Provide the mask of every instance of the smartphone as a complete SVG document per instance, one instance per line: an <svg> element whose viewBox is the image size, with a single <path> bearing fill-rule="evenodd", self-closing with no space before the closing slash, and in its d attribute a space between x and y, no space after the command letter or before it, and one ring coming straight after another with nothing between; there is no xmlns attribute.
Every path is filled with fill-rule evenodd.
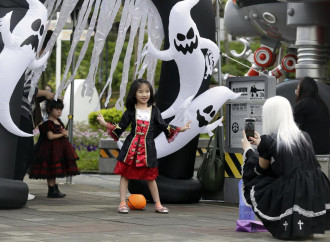
<svg viewBox="0 0 330 242"><path fill-rule="evenodd" d="M255 118L245 118L245 133L247 137L248 140L251 141L250 137L254 137L255 127L255 120L256 122Z"/></svg>

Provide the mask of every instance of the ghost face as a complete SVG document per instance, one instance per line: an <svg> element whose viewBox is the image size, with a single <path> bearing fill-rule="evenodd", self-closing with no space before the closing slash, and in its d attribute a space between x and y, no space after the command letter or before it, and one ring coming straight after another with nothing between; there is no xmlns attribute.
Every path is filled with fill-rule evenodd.
<svg viewBox="0 0 330 242"><path fill-rule="evenodd" d="M214 111L213 109L213 105L207 106L209 107L204 108L202 112L199 111L201 110L197 110L197 118L199 126L200 127L204 127L202 126L208 125L208 124L212 119L216 113L215 109Z"/></svg>
<svg viewBox="0 0 330 242"><path fill-rule="evenodd" d="M32 31L36 32L38 32L34 35L29 36L25 41L24 39L23 43L19 46L22 47L25 45L30 45L31 43L32 50L36 53L38 48L39 42L39 36L42 36L42 35L44 31L44 25L42 25L41 19L38 19L34 21L31 26ZM39 31L39 35L38 34Z"/></svg>
<svg viewBox="0 0 330 242"><path fill-rule="evenodd" d="M194 31L192 27L187 31L189 32L185 33L177 33L176 38L175 40L174 38L174 45L176 49L178 52L182 52L185 56L188 51L191 55L193 53L194 49L196 49L198 46L198 38Z"/></svg>

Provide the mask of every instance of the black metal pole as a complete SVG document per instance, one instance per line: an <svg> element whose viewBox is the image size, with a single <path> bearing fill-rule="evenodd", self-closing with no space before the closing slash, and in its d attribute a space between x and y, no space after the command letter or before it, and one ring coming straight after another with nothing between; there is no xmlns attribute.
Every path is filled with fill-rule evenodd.
<svg viewBox="0 0 330 242"><path fill-rule="evenodd" d="M73 126L74 102L74 78L71 83L70 97L70 101L69 118L68 130L69 136L69 141L72 145L73 143ZM76 26L76 18L77 12L76 14L76 9L74 9L72 15L72 21L73 25L72 32L70 40L70 45L72 44L73 40L73 36ZM72 57L71 72L71 74L72 76L75 69L75 52ZM71 176L66 178L66 183L72 184L72 178Z"/></svg>

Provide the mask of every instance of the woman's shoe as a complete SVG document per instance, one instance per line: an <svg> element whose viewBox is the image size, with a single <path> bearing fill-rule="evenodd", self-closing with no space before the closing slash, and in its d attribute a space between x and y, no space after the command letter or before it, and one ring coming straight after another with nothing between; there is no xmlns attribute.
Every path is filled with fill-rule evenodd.
<svg viewBox="0 0 330 242"><path fill-rule="evenodd" d="M155 207L155 212L163 214L168 214L169 213L169 209L165 208L167 207L160 206L162 207Z"/></svg>
<svg viewBox="0 0 330 242"><path fill-rule="evenodd" d="M117 211L119 212L117 213L128 214L129 210L126 204L122 204L121 206L120 204Z"/></svg>

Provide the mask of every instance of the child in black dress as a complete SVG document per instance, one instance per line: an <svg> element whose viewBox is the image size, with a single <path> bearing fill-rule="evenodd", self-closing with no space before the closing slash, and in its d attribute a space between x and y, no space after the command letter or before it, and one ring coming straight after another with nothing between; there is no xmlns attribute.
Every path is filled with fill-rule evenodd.
<svg viewBox="0 0 330 242"><path fill-rule="evenodd" d="M161 205L157 185L155 180L158 176L157 159L154 138L154 130L156 125L165 134L169 143L173 141L179 132L183 132L191 127L189 122L181 128L169 125L165 123L158 108L153 105L153 91L152 87L148 81L143 79L133 81L125 103L127 109L124 113L121 120L117 126L106 122L100 113L97 119L101 125L107 127L109 135L116 141L131 123L131 132L127 137L120 151L114 173L121 175L120 184L120 204L118 210L119 213L128 213L128 208L126 204L126 194L129 179L134 179L147 180L148 186L155 204L155 211L159 213L167 213L170 211Z"/></svg>
<svg viewBox="0 0 330 242"><path fill-rule="evenodd" d="M265 226L274 237L281 239L285 239L299 237L307 237L315 233L324 233L325 230L330 230L330 183L325 174L321 171L320 166L316 158L310 138L308 134L299 130L294 121L291 106L288 100L283 97L275 96L267 100L263 107L262 113L263 129L264 135L261 136L255 131L255 137L250 137L253 144L257 145L258 155L253 150L250 143L247 139L245 133L243 134L242 145L246 159L243 167L243 183L242 187L244 196L248 205L252 206L255 213L261 220Z"/></svg>
<svg viewBox="0 0 330 242"><path fill-rule="evenodd" d="M79 159L71 143L67 140L68 134L63 124L59 118L61 116L64 105L62 101L58 99L57 101L53 100L47 100L46 106L49 116L48 120L39 126L40 136L36 146L36 154L35 152L33 163L30 169L30 179L47 179L48 187L48 198L62 198L66 195L60 192L56 183L56 177L62 177L80 175L76 162Z"/></svg>

